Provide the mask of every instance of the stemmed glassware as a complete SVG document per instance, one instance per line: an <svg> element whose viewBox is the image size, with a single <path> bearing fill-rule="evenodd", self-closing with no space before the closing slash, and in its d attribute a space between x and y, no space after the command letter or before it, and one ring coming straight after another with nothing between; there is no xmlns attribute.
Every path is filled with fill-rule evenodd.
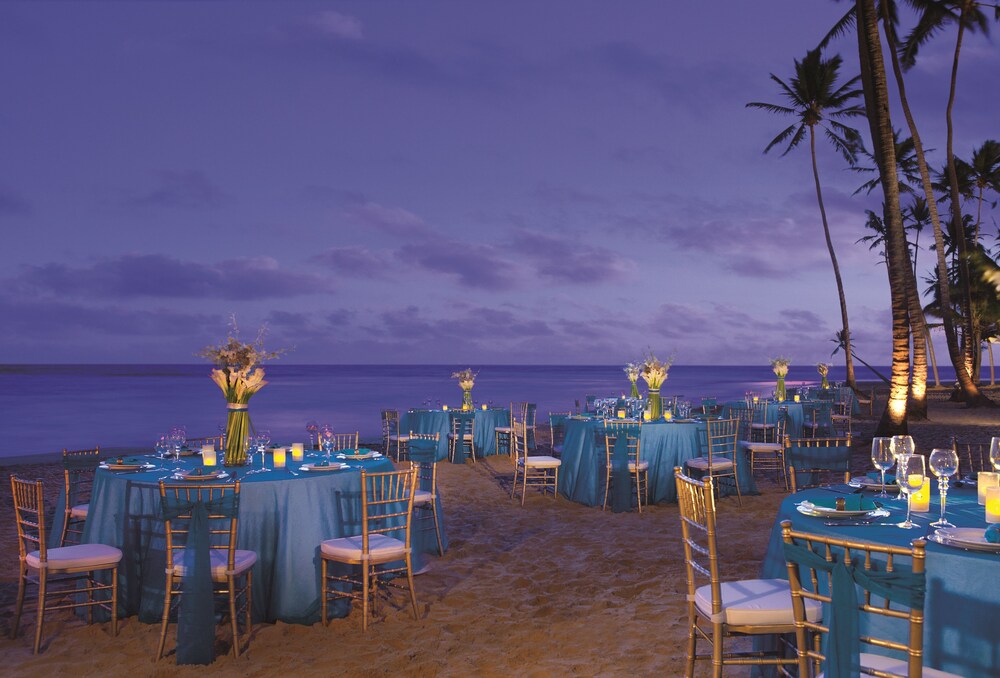
<svg viewBox="0 0 1000 678"><path fill-rule="evenodd" d="M990 461L995 471L1000 473L1000 437L992 437L991 439L989 455Z"/></svg>
<svg viewBox="0 0 1000 678"><path fill-rule="evenodd" d="M261 459L261 464L262 470L265 465L266 460L265 451L271 440L271 433L267 430L257 430L257 444Z"/></svg>
<svg viewBox="0 0 1000 678"><path fill-rule="evenodd" d="M885 479L885 473L892 468L895 462L895 458L892 452L890 443L891 439L887 437L874 437L872 441L872 447L871 456L873 464L881 473L881 491L877 496L880 498L887 498Z"/></svg>
<svg viewBox="0 0 1000 678"><path fill-rule="evenodd" d="M328 466L330 462L330 457L333 446L333 428L329 424L325 424L319 428L319 437L322 449L325 452L326 462Z"/></svg>
<svg viewBox="0 0 1000 678"><path fill-rule="evenodd" d="M171 429L170 436L170 440L174 453L174 459L175 463L179 463L181 446L182 448L186 441L186 429L182 426L178 426Z"/></svg>
<svg viewBox="0 0 1000 678"><path fill-rule="evenodd" d="M939 520L930 524L936 527L954 527L954 525L946 520L946 499L949 481L949 477L958 471L958 456L954 449L948 448L933 449L929 457L930 470L938 477L941 507ZM999 440L994 437L994 441Z"/></svg>
<svg viewBox="0 0 1000 678"><path fill-rule="evenodd" d="M315 449L316 445L316 436L319 429L318 423L314 420L309 420L306 425L306 429L309 436L310 450Z"/></svg>
<svg viewBox="0 0 1000 678"><path fill-rule="evenodd" d="M890 447L892 454L896 461L897 471L901 468L899 465L900 458L905 455L911 455L915 453L915 446L912 436L906 435L891 436L890 443ZM900 488L897 498L901 498L904 491L902 488L902 483L897 477L897 483Z"/></svg>
<svg viewBox="0 0 1000 678"><path fill-rule="evenodd" d="M897 456L897 481L903 493L907 495L907 512L905 521L898 524L899 528L910 529L918 526L910 520L912 499L912 493L920 490L926 478L925 461L923 455L913 454Z"/></svg>

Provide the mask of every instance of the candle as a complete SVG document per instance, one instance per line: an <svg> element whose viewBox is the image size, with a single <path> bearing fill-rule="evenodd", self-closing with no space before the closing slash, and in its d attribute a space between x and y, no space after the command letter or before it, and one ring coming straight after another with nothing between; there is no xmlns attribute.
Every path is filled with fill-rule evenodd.
<svg viewBox="0 0 1000 678"><path fill-rule="evenodd" d="M1000 487L987 487L985 505L985 518L987 523L1000 523Z"/></svg>
<svg viewBox="0 0 1000 678"><path fill-rule="evenodd" d="M626 415L626 411L624 409L621 409L617 410L617 417L620 419L624 419Z"/></svg>
<svg viewBox="0 0 1000 678"><path fill-rule="evenodd" d="M930 497L931 491L930 487L931 483L930 478L925 477L924 481L919 490L912 492L911 499L911 511L925 513L930 511Z"/></svg>
<svg viewBox="0 0 1000 678"><path fill-rule="evenodd" d="M985 505L986 501L986 491L991 487L998 487L998 480L1000 477L997 473L989 472L979 472L977 477L978 503L981 505Z"/></svg>
<svg viewBox="0 0 1000 678"><path fill-rule="evenodd" d="M283 447L273 448L273 456L274 468L278 469L285 468L286 464L286 448Z"/></svg>
<svg viewBox="0 0 1000 678"><path fill-rule="evenodd" d="M304 447L303 443L293 443L292 448L291 455L293 461L303 461L304 455Z"/></svg>
<svg viewBox="0 0 1000 678"><path fill-rule="evenodd" d="M486 411L487 409L487 403L486 405L485 403L481 406L483 411Z"/></svg>
<svg viewBox="0 0 1000 678"><path fill-rule="evenodd" d="M754 395L753 400L754 403L758 403L759 401L759 397Z"/></svg>
<svg viewBox="0 0 1000 678"><path fill-rule="evenodd" d="M665 421L671 421L672 417L672 413L669 409L663 413L663 417Z"/></svg>
<svg viewBox="0 0 1000 678"><path fill-rule="evenodd" d="M797 403L800 402L800 396L799 394L795 394L793 397L795 402Z"/></svg>
<svg viewBox="0 0 1000 678"><path fill-rule="evenodd" d="M203 466L216 466L216 452L214 448L214 444L207 444L202 446L201 450Z"/></svg>
<svg viewBox="0 0 1000 678"><path fill-rule="evenodd" d="M443 412L448 410L448 406L449 405L445 404L442 407Z"/></svg>

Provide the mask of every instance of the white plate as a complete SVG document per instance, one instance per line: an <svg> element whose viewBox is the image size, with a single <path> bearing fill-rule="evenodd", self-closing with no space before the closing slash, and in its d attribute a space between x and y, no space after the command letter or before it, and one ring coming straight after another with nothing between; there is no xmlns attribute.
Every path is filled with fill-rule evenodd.
<svg viewBox="0 0 1000 678"><path fill-rule="evenodd" d="M185 473L175 473L172 477L173 480L195 481L212 481L225 479L229 477L228 473L220 470L207 473L194 474L189 472Z"/></svg>
<svg viewBox="0 0 1000 678"><path fill-rule="evenodd" d="M1000 543L992 543L985 540L985 528L968 528L956 527L954 528L941 528L936 530L934 534L929 535L929 539L943 545L969 549L979 551L1000 553Z"/></svg>
<svg viewBox="0 0 1000 678"><path fill-rule="evenodd" d="M146 470L156 468L155 465L148 463L124 464L117 464L101 463L98 468L114 471L135 471Z"/></svg>
<svg viewBox="0 0 1000 678"><path fill-rule="evenodd" d="M796 509L804 515L831 519L869 517L879 517L888 516L889 512L883 508L879 508L863 510L839 510L815 505L808 501L804 501L796 505Z"/></svg>
<svg viewBox="0 0 1000 678"><path fill-rule="evenodd" d="M308 463L302 465L299 470L306 472L324 472L335 471L350 468L348 464L340 464L334 462L328 465L320 465Z"/></svg>

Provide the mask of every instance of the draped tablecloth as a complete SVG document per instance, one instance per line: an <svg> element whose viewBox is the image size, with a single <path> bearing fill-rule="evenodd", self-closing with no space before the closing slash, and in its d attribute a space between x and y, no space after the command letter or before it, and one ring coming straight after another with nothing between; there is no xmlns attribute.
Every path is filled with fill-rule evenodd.
<svg viewBox="0 0 1000 678"><path fill-rule="evenodd" d="M1000 608L1000 554L972 552L928 542L926 554L927 597L925 603L924 648L925 666L946 670L967 677L991 677L1000 675L1000 626L996 621ZM761 577L787 579L787 570L782 551L781 520L791 520L795 530L868 542L906 546L914 539L924 537L929 531L928 524L939 517L940 505L935 481L930 513L913 513L919 528L907 530L892 526L833 527L824 525L824 519L801 515L794 506L799 502L818 497L829 499L838 495L821 488L806 490L786 498L781 505L771 533L767 551L761 570ZM950 521L961 527L985 527L984 507L977 504L975 488L951 489L948 495L947 514ZM879 522L899 522L905 517L905 500L881 500L892 513L891 518L880 518ZM905 626L895 628L896 640L906 643ZM880 619L879 625L895 623ZM864 646L863 651L878 651Z"/></svg>
<svg viewBox="0 0 1000 678"><path fill-rule="evenodd" d="M448 436L451 432L449 415L450 411L438 410L414 409L402 414L400 424L400 434L405 435L412 431L416 433L440 433L440 439L438 445L437 460L448 459ZM494 429L499 426L510 426L510 410L505 408L484 409L474 410L475 414L473 436L473 443L477 457L491 456L497 454Z"/></svg>
<svg viewBox="0 0 1000 678"><path fill-rule="evenodd" d="M776 423L780 407L786 407L788 416L786 434L793 438L802 437L804 418L803 404L792 401L777 402L771 401L766 404L766 423ZM739 407L745 407L742 401L729 401L723 407L722 415L726 417L733 416L733 410ZM741 430L741 439L746 439L746 433Z"/></svg>
<svg viewBox="0 0 1000 678"><path fill-rule="evenodd" d="M684 461L707 453L707 432L705 422L682 423L659 421L641 425L640 441L641 459L649 462L648 477L649 503L676 502L676 489L673 471L675 466L684 467ZM574 418L567 419L565 438L559 475L559 492L568 499L591 506L598 506L603 503L605 484L605 452L599 432L603 429L603 419ZM744 455L736 453L739 484L743 494L757 494L757 489Z"/></svg>
<svg viewBox="0 0 1000 678"><path fill-rule="evenodd" d="M241 483L237 547L257 552L258 559L253 571L253 621L313 624L320 618L320 542L327 539L361 534L361 488L360 467L374 473L394 470L391 461L383 457L369 460L350 460L350 470L315 472L299 471L300 462L287 461L298 477L281 468L248 476L251 466L235 468ZM141 622L156 623L161 620L165 581L165 540L157 481L166 471L120 474L98 469L95 478L83 542L114 545L125 553L119 569L119 608L126 615L138 614ZM419 570L425 562L422 554L438 552L434 530L421 530L415 522L411 531L414 570ZM332 607L332 615L346 616L350 607L345 599ZM181 458L180 467L193 468L201 464L193 458ZM172 459L161 462L168 470L176 467ZM442 522L442 539L447 546L447 537ZM441 499L437 500L440 520ZM320 456L306 461L320 461Z"/></svg>

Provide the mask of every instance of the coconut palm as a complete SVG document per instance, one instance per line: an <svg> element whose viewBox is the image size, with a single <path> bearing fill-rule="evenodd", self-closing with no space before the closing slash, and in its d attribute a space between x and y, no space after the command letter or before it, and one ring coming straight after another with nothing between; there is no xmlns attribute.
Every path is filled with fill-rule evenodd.
<svg viewBox="0 0 1000 678"><path fill-rule="evenodd" d="M765 153L780 145L786 145L782 155L786 155L808 135L814 181L824 234L834 272L841 310L847 381L852 388L856 387L850 339L850 329L845 291L830 231L824 204L816 157L816 127L820 128L827 139L849 163L854 164L863 145L858 131L839 120L865 115L863 109L854 102L862 93L855 87L860 78L856 76L840 86L837 82L842 61L840 55L824 60L819 49L808 52L802 61L795 60L795 74L787 83L772 73L770 77L778 86L788 105L754 102L748 103L747 107L795 117L799 120L782 131L765 147Z"/></svg>
<svg viewBox="0 0 1000 678"><path fill-rule="evenodd" d="M984 200L984 192L988 190L1000 194L1000 143L994 140L987 140L978 148L974 150L971 162L967 163L960 159L956 159L956 163L965 171L960 172L966 175L974 187L977 204L977 212L973 242L978 244L982 219L982 208ZM995 200L991 206L996 206Z"/></svg>

